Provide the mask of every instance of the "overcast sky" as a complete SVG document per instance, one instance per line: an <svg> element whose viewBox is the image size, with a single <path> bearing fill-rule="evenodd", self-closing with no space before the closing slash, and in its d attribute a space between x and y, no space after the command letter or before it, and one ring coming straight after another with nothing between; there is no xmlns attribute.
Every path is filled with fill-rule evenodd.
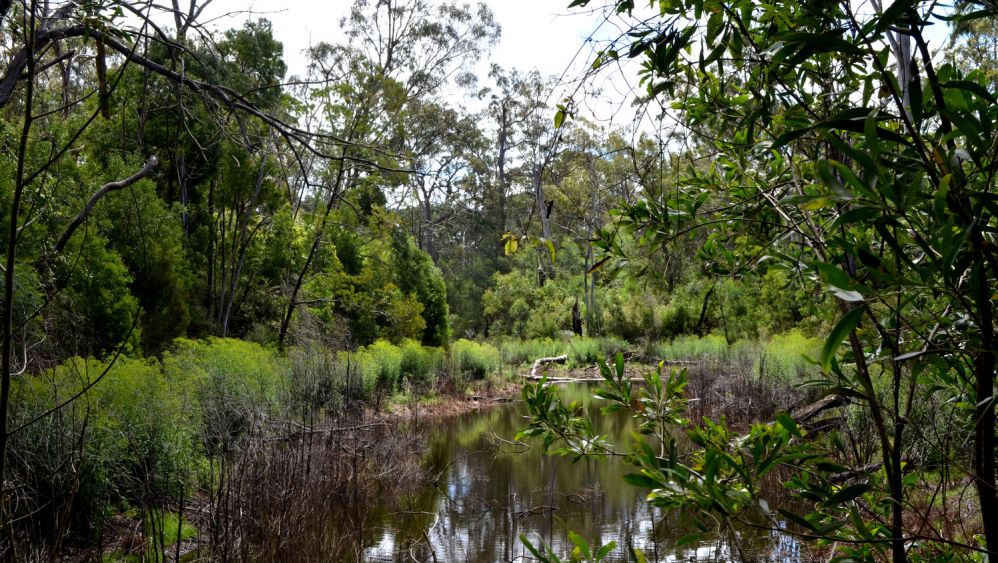
<svg viewBox="0 0 998 563"><path fill-rule="evenodd" d="M590 15L575 13L571 15L565 8L568 0L486 0L502 28L503 34L500 44L493 50L492 59L501 65L529 69L534 67L546 74L557 74L563 71L598 22ZM221 27L237 27L248 18L265 17L273 22L276 37L285 44L285 55L293 72L302 71L304 62L300 54L311 42L336 41L342 37L338 21L348 13L352 0L214 0L212 18L228 10L248 10L227 20L230 24Z"/></svg>
<svg viewBox="0 0 998 563"><path fill-rule="evenodd" d="M605 23L601 12L567 9L570 0L484 0L493 12L503 32L500 41L480 65L478 75L485 76L490 62L524 71L537 70L546 76L563 77L567 81L578 79L594 58L594 49L587 39L595 33L604 38L618 33L613 26ZM215 25L221 29L239 27L248 19L267 18L272 22L276 38L283 43L290 74L302 74L305 68L304 50L311 43L340 41L343 37L338 21L348 13L353 0L215 0L201 21L217 18ZM615 120L622 124L630 120L631 115L623 116L616 112L622 102L628 99L629 81L616 78L595 84L604 97L592 96L592 108L603 121L616 114ZM559 100L572 89L572 85L565 85L552 93L553 100ZM230 17L221 17L227 12L238 12ZM474 5L478 1L466 0Z"/></svg>
<svg viewBox="0 0 998 563"><path fill-rule="evenodd" d="M538 70L544 75L564 79L562 85L552 92L550 102L556 102L574 91L575 84L595 57L595 45L587 41L594 34L601 40L620 34L619 22L606 22L601 11L567 10L570 0L483 0L493 12L502 30L502 38L476 70L480 77L486 77L490 63L523 71ZM306 63L302 52L312 43L341 41L343 36L338 22L348 13L353 0L214 0L201 19L205 21L212 20L218 29L240 27L248 19L267 18L272 22L276 38L283 43L289 74L302 74ZM621 72L606 73L586 83L585 95L575 96L589 105L580 109L580 114L594 118L608 125L630 125L635 114L630 108L636 78L633 66ZM930 28L929 39L934 48L945 42L946 25L937 25ZM650 15L646 2L638 2L637 16ZM596 1L592 5L603 6L608 2ZM457 0L474 4L479 0ZM866 5L866 0L858 0L859 4Z"/></svg>

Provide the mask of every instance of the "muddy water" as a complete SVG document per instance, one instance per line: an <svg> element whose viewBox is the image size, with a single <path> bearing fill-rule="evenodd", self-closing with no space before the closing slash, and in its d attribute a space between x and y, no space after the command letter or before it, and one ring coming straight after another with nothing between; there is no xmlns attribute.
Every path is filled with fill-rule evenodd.
<svg viewBox="0 0 998 563"><path fill-rule="evenodd" d="M728 540L717 536L707 537L695 544L677 547L677 540L693 531L689 524L647 505L642 491L626 484L622 476L634 470L620 459L584 460L574 463L568 458L541 454L539 444L520 446L509 442L524 423L521 402L487 408L480 412L432 424L424 460L436 481L418 494L392 506L374 507L354 542L349 559L365 561L505 562L531 560L518 536L525 534L535 545L542 541L563 555L570 552L569 529L599 545L615 540L618 546L609 560L629 562L629 545L642 549L649 561L730 561ZM799 561L805 557L802 547L793 538L749 528L739 532L742 548L756 560ZM598 414L598 400L590 398L592 390L582 383L562 388L562 396L587 405L596 420L598 432L606 434L611 443L627 444L635 430L627 416L620 413L604 417Z"/></svg>

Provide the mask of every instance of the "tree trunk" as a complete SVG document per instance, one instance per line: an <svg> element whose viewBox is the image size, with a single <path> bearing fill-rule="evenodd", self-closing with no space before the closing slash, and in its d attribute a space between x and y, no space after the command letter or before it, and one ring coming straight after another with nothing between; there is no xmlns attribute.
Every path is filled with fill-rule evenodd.
<svg viewBox="0 0 998 563"><path fill-rule="evenodd" d="M533 176L536 209L540 219L542 236L548 242L552 241L550 221L550 216L553 210L553 202L545 202L543 186L543 165L535 165ZM551 258L551 254L548 248L544 247L539 249L542 255L540 258L541 278L541 286L544 281L554 279L556 274L555 265Z"/></svg>
<svg viewBox="0 0 998 563"><path fill-rule="evenodd" d="M27 151L33 120L33 102L35 79L35 36L37 1L32 0L30 8L27 45L25 51L27 55L27 80L23 113L23 123L18 148L16 174L10 207L4 275L2 322L2 348L0 360L0 523L6 524L5 462L9 436L8 429L9 407L13 354L13 312L14 286L21 200L25 186L25 173L27 157ZM5 10L10 6L0 6Z"/></svg>
<svg viewBox="0 0 998 563"><path fill-rule="evenodd" d="M981 334L981 349L974 361L976 401L974 435L974 476L979 499L989 559L998 561L998 490L996 486L996 468L995 464L996 446L995 427L996 419L994 385L996 362L994 320L992 300L986 272L985 258L981 255L974 272L974 288ZM977 227L972 238L978 239L983 249L984 240Z"/></svg>
<svg viewBox="0 0 998 563"><path fill-rule="evenodd" d="M438 263L438 256L434 244L434 238L432 218L432 204L430 194L421 188L418 189L422 194L423 198L422 205L422 221L423 225L420 231L421 248L430 255L434 263Z"/></svg>
<svg viewBox="0 0 998 563"><path fill-rule="evenodd" d="M231 277L229 295L226 303L222 323L222 337L227 336L228 330L228 325L234 301L238 283L244 263L245 257L252 237L247 237L248 225L256 206L265 176L266 166L269 154L264 153L262 160L253 196L246 210L240 228L239 238L234 242L239 245L238 260Z"/></svg>

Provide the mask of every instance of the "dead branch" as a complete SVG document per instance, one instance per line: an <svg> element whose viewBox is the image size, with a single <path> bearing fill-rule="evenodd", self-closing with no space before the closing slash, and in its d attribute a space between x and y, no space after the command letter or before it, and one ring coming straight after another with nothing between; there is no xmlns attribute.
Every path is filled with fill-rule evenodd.
<svg viewBox="0 0 998 563"><path fill-rule="evenodd" d="M542 358L537 359L534 363L532 368L530 378L538 378L538 370L543 366L554 363L564 364L567 360L567 355L561 355L561 356Z"/></svg>
<svg viewBox="0 0 998 563"><path fill-rule="evenodd" d="M71 237L92 212L97 203L108 193L122 189L135 183L149 175L158 163L158 158L154 154L137 173L123 180L107 183L93 194L85 206L77 215L66 229L53 249L56 254L61 253Z"/></svg>

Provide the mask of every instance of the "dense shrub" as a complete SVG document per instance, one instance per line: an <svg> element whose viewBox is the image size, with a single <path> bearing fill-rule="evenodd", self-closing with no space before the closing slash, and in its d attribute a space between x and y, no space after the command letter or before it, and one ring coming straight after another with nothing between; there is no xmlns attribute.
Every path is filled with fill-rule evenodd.
<svg viewBox="0 0 998 563"><path fill-rule="evenodd" d="M263 421L280 413L278 399L288 367L286 361L260 345L240 340L215 338L204 341L178 340L173 350L163 355L163 370L168 380L175 383L193 384L200 415L201 438L210 453L230 451L238 440Z"/></svg>
<svg viewBox="0 0 998 563"><path fill-rule="evenodd" d="M148 506L181 495L188 483L201 452L198 442L198 421L188 384L175 389L175 383L167 378L156 361L121 358L111 366L105 362L75 358L42 374L18 380L13 390L15 409L13 420L16 426L32 420L93 384L89 392L56 414L45 416L16 434L11 445L11 478L21 489L21 510L39 511L38 518L49 519L52 526L47 532L62 533L58 526L66 516L58 514L58 507L66 508L76 531L85 531L100 523L113 506L124 503Z"/></svg>
<svg viewBox="0 0 998 563"><path fill-rule="evenodd" d="M442 354L439 349L422 346L418 342L407 340L401 344L401 352L400 375L402 380L418 387L430 383L442 366Z"/></svg>
<svg viewBox="0 0 998 563"><path fill-rule="evenodd" d="M340 360L334 352L317 346L308 346L290 350L288 354L289 370L282 389L281 402L288 411L289 415L295 418L307 418L320 411L330 414L338 413L343 407L346 390L346 380L337 369Z"/></svg>
<svg viewBox="0 0 998 563"><path fill-rule="evenodd" d="M422 343L429 346L441 346L446 344L450 333L449 322L449 315L445 283L442 275L429 255L417 248L412 238L397 228L392 235L396 266L395 270L399 286L403 292L414 294L422 305L421 314L425 324L422 334Z"/></svg>
<svg viewBox="0 0 998 563"><path fill-rule="evenodd" d="M357 354L359 361L363 386L366 396L370 398L376 395L390 394L396 390L401 372L402 356L401 350L390 342L383 340L379 340L367 347Z"/></svg>
<svg viewBox="0 0 998 563"><path fill-rule="evenodd" d="M557 356L565 352L565 343L561 340L549 339L551 338L524 340L506 338L499 340L497 345L500 351L502 363L508 365L524 365L532 363L539 358Z"/></svg>
<svg viewBox="0 0 998 563"><path fill-rule="evenodd" d="M491 373L498 371L500 367L500 355L498 350L493 346L462 339L453 343L450 350L452 373L455 378L459 377L468 380L481 380Z"/></svg>
<svg viewBox="0 0 998 563"><path fill-rule="evenodd" d="M425 347L411 339L397 345L383 339L353 352L337 352L319 347L292 348L285 357L259 344L239 340L214 338L202 341L178 340L159 360L121 357L114 362L75 358L43 372L14 380L12 424L14 428L38 419L13 435L10 450L10 483L19 490L15 517L29 517L33 527L54 539L64 537L70 529L79 534L93 534L107 516L132 509L148 516L180 498L190 498L194 482L208 491L219 485L216 461L237 459L263 437L285 437L291 429L315 423L344 409L351 400L377 404L398 391L405 380L418 392L434 382L444 366L445 350ZM449 363L453 376L461 382L480 380L500 369L500 352L491 345L460 340L451 347ZM55 414L45 415L47 410L91 386L90 390Z"/></svg>

